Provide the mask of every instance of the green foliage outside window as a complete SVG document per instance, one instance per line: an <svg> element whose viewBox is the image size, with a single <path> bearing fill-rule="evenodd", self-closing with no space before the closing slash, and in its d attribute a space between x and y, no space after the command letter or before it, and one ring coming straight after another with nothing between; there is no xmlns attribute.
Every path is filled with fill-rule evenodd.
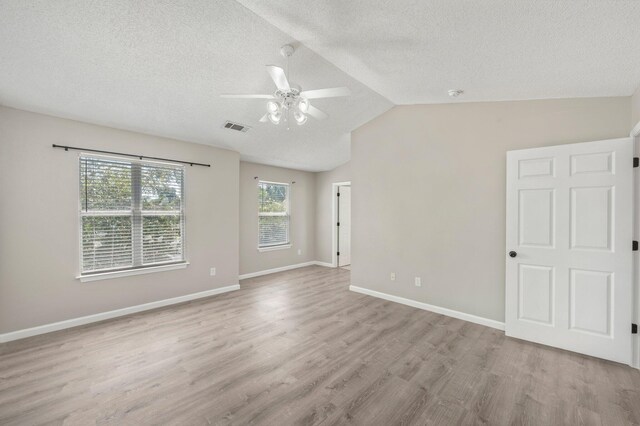
<svg viewBox="0 0 640 426"><path fill-rule="evenodd" d="M129 162L99 157L82 157L80 161L80 208L82 220L82 272L126 268L152 264L183 261L183 168L151 164Z"/></svg>
<svg viewBox="0 0 640 426"><path fill-rule="evenodd" d="M259 246L264 247L287 244L289 243L289 186L285 184L281 184L264 182L260 182L258 188L259 218Z"/></svg>

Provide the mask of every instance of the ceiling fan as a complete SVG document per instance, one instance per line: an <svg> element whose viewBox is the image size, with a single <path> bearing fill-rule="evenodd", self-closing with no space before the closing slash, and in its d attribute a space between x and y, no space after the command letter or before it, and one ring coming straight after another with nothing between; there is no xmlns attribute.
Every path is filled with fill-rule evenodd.
<svg viewBox="0 0 640 426"><path fill-rule="evenodd" d="M312 105L309 100L314 99L346 96L350 96L350 90L345 87L330 88L302 91L300 86L289 83L287 76L282 68L274 65L266 65L267 71L276 85L277 89L274 94L222 94L221 98L262 99L267 99L267 111L259 121L264 122L270 121L277 125L283 120L288 123L290 114L292 114L295 121L298 125L306 124L307 115L319 120L327 119L328 115ZM288 44L281 47L280 53L287 59L287 69L288 67L288 60L294 52L294 47Z"/></svg>

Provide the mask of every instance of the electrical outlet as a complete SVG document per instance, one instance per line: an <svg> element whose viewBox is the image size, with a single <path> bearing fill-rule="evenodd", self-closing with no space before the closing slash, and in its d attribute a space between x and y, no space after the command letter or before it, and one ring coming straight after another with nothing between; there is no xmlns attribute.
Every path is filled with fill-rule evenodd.
<svg viewBox="0 0 640 426"><path fill-rule="evenodd" d="M298 249L298 255L302 255L302 250L300 249Z"/></svg>
<svg viewBox="0 0 640 426"><path fill-rule="evenodd" d="M214 267L212 268L210 268L210 276L215 276L216 274L216 268Z"/></svg>
<svg viewBox="0 0 640 426"><path fill-rule="evenodd" d="M421 287L421 277L415 277L415 281L414 279L415 285L417 287Z"/></svg>
<svg viewBox="0 0 640 426"><path fill-rule="evenodd" d="M393 272L390 275L390 279L391 281L395 281L396 279L396 274L397 273Z"/></svg>

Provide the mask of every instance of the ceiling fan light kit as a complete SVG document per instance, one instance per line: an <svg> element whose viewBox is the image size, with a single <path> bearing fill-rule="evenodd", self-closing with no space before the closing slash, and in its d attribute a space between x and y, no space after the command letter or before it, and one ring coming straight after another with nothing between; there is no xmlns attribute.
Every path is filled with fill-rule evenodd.
<svg viewBox="0 0 640 426"><path fill-rule="evenodd" d="M274 124L279 124L282 118L282 113L281 112L277 112L273 113L267 114L270 121Z"/></svg>
<svg viewBox="0 0 640 426"><path fill-rule="evenodd" d="M272 101L269 101L267 104L267 108L270 113L274 113L278 112L279 108L279 106L276 102Z"/></svg>
<svg viewBox="0 0 640 426"><path fill-rule="evenodd" d="M273 95L256 94L252 95L220 95L224 98L268 99L266 107L268 112L258 121L263 122L269 121L276 125L283 121L288 122L291 114L298 125L304 125L309 115L318 120L323 120L327 118L327 114L311 105L309 99L315 99L346 96L350 96L350 90L345 87L332 88L302 91L300 86L290 83L284 70L280 67L273 65L266 65L267 71L276 85L277 89ZM295 49L292 45L287 44L281 47L280 52L282 56L288 59L293 54Z"/></svg>
<svg viewBox="0 0 640 426"><path fill-rule="evenodd" d="M299 111L295 111L294 113L294 117L298 125L303 125L307 120L307 116L301 112Z"/></svg>
<svg viewBox="0 0 640 426"><path fill-rule="evenodd" d="M299 99L298 106L299 110L303 113L307 113L309 108L309 102L306 98L302 97Z"/></svg>

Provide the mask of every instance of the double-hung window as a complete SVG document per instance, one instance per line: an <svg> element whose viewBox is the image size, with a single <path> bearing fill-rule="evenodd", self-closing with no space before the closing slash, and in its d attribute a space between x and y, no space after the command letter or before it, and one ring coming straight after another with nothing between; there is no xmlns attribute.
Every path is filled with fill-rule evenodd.
<svg viewBox="0 0 640 426"><path fill-rule="evenodd" d="M258 185L259 225L259 248L268 248L272 247L285 246L290 244L290 204L289 200L290 190L289 184L260 181Z"/></svg>
<svg viewBox="0 0 640 426"><path fill-rule="evenodd" d="M80 193L81 273L89 275L94 273L135 269L184 262L184 167L179 165L125 160L120 158L82 155L80 159Z"/></svg>

